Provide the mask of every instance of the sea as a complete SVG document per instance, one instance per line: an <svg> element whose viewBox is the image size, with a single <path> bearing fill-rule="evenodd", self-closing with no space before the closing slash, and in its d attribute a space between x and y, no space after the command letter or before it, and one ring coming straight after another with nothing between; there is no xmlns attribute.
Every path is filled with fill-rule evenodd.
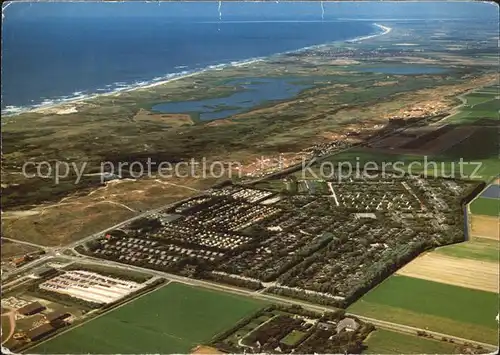
<svg viewBox="0 0 500 355"><path fill-rule="evenodd" d="M396 3L268 2L188 2L184 3L154 2L100 2L14 3L3 4L2 39L2 114L13 114L34 108L111 92L129 89L212 68L236 65L280 53L300 50L312 46L373 36L383 32L374 22L386 25L383 21L398 19L430 21L434 18L470 16L471 12L485 12L487 7L461 3L451 6L441 3L429 6L414 3L400 4Z"/></svg>

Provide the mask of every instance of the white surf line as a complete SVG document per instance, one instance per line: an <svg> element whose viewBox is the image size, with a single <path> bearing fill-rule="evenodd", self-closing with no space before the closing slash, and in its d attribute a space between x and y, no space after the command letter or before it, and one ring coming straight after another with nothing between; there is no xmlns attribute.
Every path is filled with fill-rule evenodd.
<svg viewBox="0 0 500 355"><path fill-rule="evenodd" d="M135 92L133 91L148 89L158 86L164 85L175 81L199 75L203 73L215 70L221 70L227 67L238 67L264 61L275 57L292 53L299 53L314 49L322 48L337 42L343 42L352 43L386 34L390 32L392 28L374 23L375 26L383 30L384 32L372 35L360 37L349 40L342 40L320 44L308 46L301 48L276 53L266 56L255 57L253 58L207 66L200 69L175 73L169 73L161 80L155 81L156 78L142 83L135 83L106 92L101 93L97 92L62 99L58 98L51 99L32 106L21 106L19 107L8 105L1 112L3 117L13 117L23 113L38 112L42 113L47 110L51 110L61 106L80 103L88 103L90 100L102 97L118 96L122 93ZM315 21L225 21L225 23L238 22L322 22L313 20ZM204 23L217 23L215 22L201 22ZM337 21L328 21L332 23Z"/></svg>
<svg viewBox="0 0 500 355"><path fill-rule="evenodd" d="M337 206L341 206L340 205L335 192L334 190L331 182L327 182L327 184L331 192Z"/></svg>
<svg viewBox="0 0 500 355"><path fill-rule="evenodd" d="M380 36L385 35L391 32L392 30L392 28L375 23L372 24L377 27L383 31L380 33L375 34L367 36L364 36L352 39L353 40L348 40L345 42L352 43L357 42L368 39L373 38Z"/></svg>
<svg viewBox="0 0 500 355"><path fill-rule="evenodd" d="M236 67L248 65L260 62L270 57L268 57L258 57L214 65L210 65L204 68L197 70L180 72L178 73L170 73L165 76L164 80L160 80L146 83L147 84L131 84L124 88L118 88L112 91L101 93L93 93L79 97L63 99L58 99L48 100L51 102L41 103L33 106L23 107L24 106L18 107L7 105L6 109L2 110L2 116L7 117L12 117L23 113L36 112L42 112L48 110L52 110L58 107L79 103L85 103L95 98L118 96L122 93L132 92L140 90L149 89L154 87L164 85L179 80L199 75L203 73L215 70L221 70L227 67ZM277 53L276 55L283 54L281 53Z"/></svg>
<svg viewBox="0 0 500 355"><path fill-rule="evenodd" d="M2 5L2 21L5 17L4 13L8 6L10 6L12 4L11 0L10 2L6 2L3 4Z"/></svg>

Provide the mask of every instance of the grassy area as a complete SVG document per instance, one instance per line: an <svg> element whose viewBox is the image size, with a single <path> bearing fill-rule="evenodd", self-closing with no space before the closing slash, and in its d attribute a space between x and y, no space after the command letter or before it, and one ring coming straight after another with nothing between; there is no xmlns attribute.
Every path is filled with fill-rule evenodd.
<svg viewBox="0 0 500 355"><path fill-rule="evenodd" d="M448 354L459 353L456 345L436 340L428 339L416 336L390 331L380 329L371 333L365 341L367 348L363 353L372 354Z"/></svg>
<svg viewBox="0 0 500 355"><path fill-rule="evenodd" d="M16 256L20 256L29 253L40 251L40 249L33 246L4 240L2 240L1 249L1 256L4 261L9 258L15 257Z"/></svg>
<svg viewBox="0 0 500 355"><path fill-rule="evenodd" d="M209 341L212 337L230 327L243 318L253 313L266 304L260 301L210 290L202 289L176 283L172 283L160 289L123 306L47 342L41 344L29 351L40 354L77 353L125 354L140 353L187 353L198 344Z"/></svg>
<svg viewBox="0 0 500 355"><path fill-rule="evenodd" d="M286 335L280 342L286 345L290 346L294 346L302 340L306 335L306 333L297 330L293 330L293 331Z"/></svg>
<svg viewBox="0 0 500 355"><path fill-rule="evenodd" d="M498 93L497 89L484 88L477 90L480 92L473 92L464 96L465 103L456 114L449 117L447 122L461 124L472 123L483 118L494 119L498 119L498 111L500 108L500 102L496 97Z"/></svg>
<svg viewBox="0 0 500 355"><path fill-rule="evenodd" d="M444 152L438 157L433 157L433 159L447 161L449 165L451 162L458 162L462 158L464 162L469 162L480 163L481 165L473 178L488 181L497 176L500 169L500 162L498 158L498 146L499 140L497 130L490 127L482 127L477 129L472 135L465 140L453 146ZM463 165L464 175L471 175L476 168L476 164ZM456 173L460 171L460 166L456 163L453 167Z"/></svg>
<svg viewBox="0 0 500 355"><path fill-rule="evenodd" d="M473 201L470 205L470 209L473 214L493 216L500 216L500 199L487 198L483 198L479 197Z"/></svg>
<svg viewBox="0 0 500 355"><path fill-rule="evenodd" d="M375 163L379 169L390 171L394 163L398 162L397 168L415 174L425 173L429 176L440 176L489 181L498 175L500 168L500 162L498 158L498 131L489 127L482 127L476 129L470 137L458 143L436 156L425 157L420 155L385 153L363 149L353 149L321 160L331 162L334 168L343 167L338 163L350 162L354 170L358 162L361 169L369 161L373 168ZM319 164L315 164L311 169L320 177ZM329 176L328 166L323 165L323 175ZM298 178L302 178L302 171L295 173ZM306 178L314 178L314 176L306 176Z"/></svg>
<svg viewBox="0 0 500 355"><path fill-rule="evenodd" d="M388 279L351 306L348 310L353 313L388 321L417 327L485 342L496 343L498 323L494 320L498 309L498 295L494 293L476 290L403 276L395 275Z"/></svg>
<svg viewBox="0 0 500 355"><path fill-rule="evenodd" d="M481 238L477 238L468 241L452 245L441 247L436 249L435 252L442 254L459 258L471 259L475 260L493 262L500 262L500 246L499 242L491 239Z"/></svg>
<svg viewBox="0 0 500 355"><path fill-rule="evenodd" d="M7 316L1 316L1 330L2 334L1 338L2 342L7 339L11 330L9 319L9 317Z"/></svg>
<svg viewBox="0 0 500 355"><path fill-rule="evenodd" d="M321 160L331 162L334 168L341 167L340 163L351 162L354 173L358 162L361 169L365 164L370 162L369 168L377 166L380 170L391 171L394 163L398 162L397 168L415 174L421 174L425 173L429 176L443 176L488 181L497 176L500 169L500 163L496 156L496 146L497 142L496 131L491 129L479 129L478 134L474 134L466 140L459 143L438 156L425 157L419 155L382 153L380 152L361 149L353 149ZM300 171L295 173L298 179L306 178L313 179L320 175L319 163L310 168L316 175ZM329 167L325 164L322 171L323 176L330 177ZM464 163L475 162L481 163L481 167L476 172L476 165ZM464 165L459 166L460 158L463 158ZM478 146L479 139L483 142ZM344 168L349 167L345 163ZM492 131L487 134L487 130Z"/></svg>

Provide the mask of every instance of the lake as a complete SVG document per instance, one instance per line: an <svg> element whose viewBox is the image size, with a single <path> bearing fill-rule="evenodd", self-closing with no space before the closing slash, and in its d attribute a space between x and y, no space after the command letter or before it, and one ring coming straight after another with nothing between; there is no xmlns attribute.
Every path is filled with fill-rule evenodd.
<svg viewBox="0 0 500 355"><path fill-rule="evenodd" d="M200 100L173 102L158 104L152 107L153 111L164 113L198 113L200 120L207 121L226 118L246 111L257 106L262 105L271 101L284 100L294 97L304 90L313 86L304 83L304 78L242 78L227 82L225 85L237 87L240 90L226 97L211 98Z"/></svg>

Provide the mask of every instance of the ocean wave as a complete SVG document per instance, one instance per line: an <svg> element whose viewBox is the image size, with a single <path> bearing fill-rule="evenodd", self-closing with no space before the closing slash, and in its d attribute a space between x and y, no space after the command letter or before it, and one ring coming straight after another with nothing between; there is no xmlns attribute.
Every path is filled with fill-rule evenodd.
<svg viewBox="0 0 500 355"><path fill-rule="evenodd" d="M264 57L258 57L225 63L209 65L201 68L199 67L194 69L171 73L148 80L137 81L130 83L121 81L105 85L104 87L93 90L93 92L80 91L76 91L69 95L61 96L57 98L45 99L41 103L23 106L18 106L8 105L1 109L2 116L12 116L31 111L50 108L64 104L79 102L101 96L106 96L139 89L147 89L156 86L162 85L168 82L212 70L221 70L228 67L238 67L264 61L267 59L272 59L278 56L286 54L297 53L328 46L338 41L332 42L309 46L301 48L278 53ZM358 37L344 41L351 43L383 35L390 32L391 28L374 23L372 24L382 30L382 32L366 36ZM176 68L185 67L187 66L177 66Z"/></svg>

